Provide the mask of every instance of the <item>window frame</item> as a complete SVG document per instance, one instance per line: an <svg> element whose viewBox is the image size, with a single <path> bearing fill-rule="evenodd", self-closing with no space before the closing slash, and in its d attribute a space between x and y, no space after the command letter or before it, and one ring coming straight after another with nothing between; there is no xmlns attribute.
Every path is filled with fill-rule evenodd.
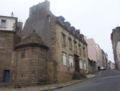
<svg viewBox="0 0 120 91"><path fill-rule="evenodd" d="M7 20L5 19L1 19L0 24L0 28L6 28L7 24Z"/></svg>
<svg viewBox="0 0 120 91"><path fill-rule="evenodd" d="M67 54L64 52L62 52L62 64L65 66L67 66Z"/></svg>
<svg viewBox="0 0 120 91"><path fill-rule="evenodd" d="M62 47L65 48L66 46L66 35L63 33L61 33L61 35L62 39L61 37L62 43Z"/></svg>

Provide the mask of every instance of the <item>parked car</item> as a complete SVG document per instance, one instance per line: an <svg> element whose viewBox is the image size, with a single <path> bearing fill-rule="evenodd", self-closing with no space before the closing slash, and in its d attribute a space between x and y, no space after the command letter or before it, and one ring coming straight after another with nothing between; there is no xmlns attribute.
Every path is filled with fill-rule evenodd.
<svg viewBox="0 0 120 91"><path fill-rule="evenodd" d="M100 67L100 70L105 70L105 67Z"/></svg>

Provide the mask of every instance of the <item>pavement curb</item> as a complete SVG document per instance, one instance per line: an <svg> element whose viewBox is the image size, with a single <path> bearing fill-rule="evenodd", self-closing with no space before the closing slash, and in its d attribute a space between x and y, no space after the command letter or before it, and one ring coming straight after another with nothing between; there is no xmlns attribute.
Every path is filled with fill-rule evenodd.
<svg viewBox="0 0 120 91"><path fill-rule="evenodd" d="M79 80L73 81L75 82L71 81L73 82L69 82L61 84L60 84L57 86L52 87L45 89L38 90L41 91L47 91L56 89L66 87L71 85L76 84L80 82L81 82L91 79L95 77L95 75L91 75L89 76L85 79Z"/></svg>
<svg viewBox="0 0 120 91"><path fill-rule="evenodd" d="M89 76L85 79L79 80L74 80L69 82L56 84L47 85L41 86L33 86L29 87L17 88L0 88L0 91L48 91L56 89L65 87L75 84L85 81L91 79L95 77L95 75L87 75Z"/></svg>

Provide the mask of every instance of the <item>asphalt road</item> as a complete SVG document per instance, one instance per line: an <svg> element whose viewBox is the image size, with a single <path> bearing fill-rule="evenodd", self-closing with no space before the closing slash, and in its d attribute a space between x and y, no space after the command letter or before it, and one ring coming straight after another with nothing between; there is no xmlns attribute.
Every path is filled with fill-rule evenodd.
<svg viewBox="0 0 120 91"><path fill-rule="evenodd" d="M94 78L80 83L72 85L67 87L61 88L54 90L51 91L120 91L120 72L116 70L108 70L100 72L100 74L99 74Z"/></svg>

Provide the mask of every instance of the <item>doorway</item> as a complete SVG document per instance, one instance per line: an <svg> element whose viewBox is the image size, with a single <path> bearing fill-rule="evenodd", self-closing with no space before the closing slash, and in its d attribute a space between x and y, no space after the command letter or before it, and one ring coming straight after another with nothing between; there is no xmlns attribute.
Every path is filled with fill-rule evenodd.
<svg viewBox="0 0 120 91"><path fill-rule="evenodd" d="M79 61L79 56L75 55L74 55L75 67L75 72L80 72Z"/></svg>
<svg viewBox="0 0 120 91"><path fill-rule="evenodd" d="M7 82L6 83L10 82L10 71L8 70L4 70L3 73L3 82Z"/></svg>

